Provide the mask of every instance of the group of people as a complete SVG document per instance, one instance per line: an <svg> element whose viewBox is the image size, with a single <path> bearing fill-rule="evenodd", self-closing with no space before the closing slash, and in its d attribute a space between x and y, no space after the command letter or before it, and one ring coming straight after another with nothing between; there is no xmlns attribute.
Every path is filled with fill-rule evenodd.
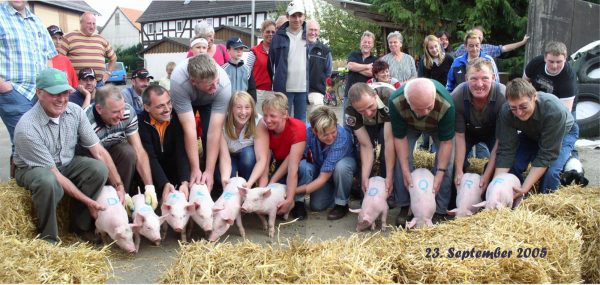
<svg viewBox="0 0 600 285"><path fill-rule="evenodd" d="M11 135L16 182L31 191L42 239L57 242L56 207L65 193L77 200L72 230L85 234L91 230L91 221L103 207L94 200L103 185L114 185L122 203L124 194L142 190L153 203L177 189L187 197L191 184L206 184L210 190L226 186L231 176L245 177L247 188L279 182L287 185L286 199L278 207L278 214L290 213L299 220L307 217L304 198L310 194L310 209L320 211L331 208L327 216L332 221L347 215L350 190L355 177L359 179L362 191L366 191L369 177L374 174L384 177L391 202L402 208L395 222L404 225L410 201L407 188L411 186L412 155L417 139L424 134L430 136L437 148L433 171L438 219L445 217L454 184L458 184L467 166L467 153L475 144L484 143L491 151L490 159L482 177L481 187L485 187L495 174L511 171L524 181L520 194L527 193L540 178L540 192L550 192L559 188L558 174L574 147L578 129L570 109L575 96L573 72L566 61L566 48L563 43L549 42L543 55L528 63L523 79L514 79L505 86L498 82L498 74L492 57L483 52L481 28L471 30L465 37L465 55L454 51L455 60L445 45L448 34L426 36L423 44L424 54L418 66L410 55L402 52L402 35L396 31L387 36L390 53L379 59L371 53L375 42L375 35L367 30L361 37L360 50L349 54L347 64L349 70L342 120L325 105L313 109L305 120L308 92L325 93L325 79L331 75L332 56L329 48L318 39L319 27L316 21L304 22L305 14L301 1L290 1L284 22L266 20L262 26L263 40L250 50L246 63L241 58L246 45L238 38L229 39L225 45L214 44L214 30L203 22L199 24L191 41L189 57L181 62L167 64L168 77L151 85L152 76L144 68L132 72L132 87L120 89L105 83L117 58L109 43L95 32L95 16L89 12L82 15L79 30L64 35L56 25L45 28L22 0L0 3L0 27L19 27L8 30L17 40L1 50L0 55L10 66L0 65L0 114ZM58 70L69 64L53 64L53 57L71 58L73 72ZM378 144L381 148L379 173L372 173ZM499 47L500 53L516 48L528 41L526 36L522 42ZM533 166L526 178L520 177L529 163ZM36 28L38 33L20 33L26 28ZM203 144L203 156L199 157L198 138Z"/></svg>

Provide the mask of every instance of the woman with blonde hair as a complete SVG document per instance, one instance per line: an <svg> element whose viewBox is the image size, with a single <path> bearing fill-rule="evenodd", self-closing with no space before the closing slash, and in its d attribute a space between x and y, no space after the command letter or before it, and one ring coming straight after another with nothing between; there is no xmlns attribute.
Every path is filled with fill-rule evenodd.
<svg viewBox="0 0 600 285"><path fill-rule="evenodd" d="M219 161L223 188L228 182L229 178L237 176L245 178L247 181L246 187L252 187L261 177L267 168L268 162L269 138L266 126L263 124L259 124L261 117L256 111L255 107L255 103L251 95L244 91L238 91L231 98L229 103L220 145Z"/></svg>
<svg viewBox="0 0 600 285"><path fill-rule="evenodd" d="M445 53L439 39L434 35L427 35L423 42L423 49L424 55L419 65L418 76L436 80L445 86L447 81L448 73L454 59L451 55Z"/></svg>

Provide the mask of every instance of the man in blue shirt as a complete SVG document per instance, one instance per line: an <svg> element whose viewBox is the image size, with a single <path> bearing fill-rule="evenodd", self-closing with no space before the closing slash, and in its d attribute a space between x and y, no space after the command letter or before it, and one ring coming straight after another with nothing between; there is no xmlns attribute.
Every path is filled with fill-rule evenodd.
<svg viewBox="0 0 600 285"><path fill-rule="evenodd" d="M82 68L78 73L78 77L79 83L77 87L75 92L71 93L69 97L69 101L74 103L85 109L90 105L95 103L95 101L97 86L96 75L93 69L88 67L89 68Z"/></svg>
<svg viewBox="0 0 600 285"><path fill-rule="evenodd" d="M306 193L310 193L310 205L312 210L320 211L333 207L328 215L327 220L335 220L343 218L348 213L348 199L354 174L357 168L355 159L351 133L346 129L337 124L337 119L335 113L325 106L320 106L312 111L309 117L310 126L307 127L307 135L305 151L305 158L301 162L299 168L299 186L296 190L296 201L302 201Z"/></svg>
<svg viewBox="0 0 600 285"><path fill-rule="evenodd" d="M131 82L132 86L122 89L121 93L125 100L125 102L134 108L136 115L140 115L144 110L142 99L142 94L145 89L149 86L151 78L154 79L145 68L134 70L131 76Z"/></svg>
<svg viewBox="0 0 600 285"><path fill-rule="evenodd" d="M7 1L0 4L0 52L0 117L7 128L12 143L15 126L23 114L29 110L36 102L36 77L39 72L52 64L51 59L58 54L47 30L39 18L30 11L26 1ZM11 177L14 177L14 166L11 155Z"/></svg>

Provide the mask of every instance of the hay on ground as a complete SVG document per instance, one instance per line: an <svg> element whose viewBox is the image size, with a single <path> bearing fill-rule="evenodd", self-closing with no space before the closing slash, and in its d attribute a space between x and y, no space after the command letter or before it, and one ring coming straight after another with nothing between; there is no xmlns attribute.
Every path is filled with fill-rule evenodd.
<svg viewBox="0 0 600 285"><path fill-rule="evenodd" d="M512 211L508 210L484 211L479 214L411 232L401 232L391 235L389 240L392 245L404 245L405 253L397 260L399 283L575 283L580 281L580 262L581 233L571 224L553 220L549 216L535 214L522 208ZM512 251L511 257L503 258L450 258L450 249L455 256L457 250L466 251L493 251L497 248L505 252ZM539 257L518 257L519 251L531 250L535 252ZM435 249L439 250L439 257L434 259ZM546 252L544 257L539 256L544 247ZM430 251L430 258L425 257Z"/></svg>
<svg viewBox="0 0 600 285"><path fill-rule="evenodd" d="M416 149L413 154L413 163L415 168L421 168L432 169L435 161L435 153L431 153L427 151ZM467 172L472 173L476 173L482 175L484 170L485 170L484 166L488 161L488 159L482 159L471 157L468 160L470 164L468 168L467 167Z"/></svg>
<svg viewBox="0 0 600 285"><path fill-rule="evenodd" d="M111 271L106 249L96 250L86 244L75 244L68 246L56 246L42 240L25 238L0 234L0 250L4 253L0 263L2 269L0 273L0 283L105 283Z"/></svg>
<svg viewBox="0 0 600 285"><path fill-rule="evenodd" d="M0 184L0 221L0 233L8 235L15 235L25 238L35 238L38 234L36 225L37 223L32 203L31 192L17 185L14 179ZM59 204L57 211L57 215L59 231L59 237L65 242L69 244L82 241L73 234L69 232L70 216L70 209L73 199L65 195Z"/></svg>
<svg viewBox="0 0 600 285"><path fill-rule="evenodd" d="M490 211L430 228L408 232L395 230L387 236L379 234L362 234L328 241L292 240L280 245L263 246L247 241L235 244L229 242L212 244L202 241L182 246L177 260L161 277L160 282L165 283L548 283L571 283L580 281L580 262L581 234L572 224L552 220L547 216L534 214L525 210L508 211ZM475 249L493 251L497 248L513 251L510 258L468 258L463 260L445 257L426 257L427 249L437 248L446 257L451 247L461 250ZM542 248L546 249L545 257L516 257L519 249L539 248L535 251L538 256Z"/></svg>
<svg viewBox="0 0 600 285"><path fill-rule="evenodd" d="M600 187L584 188L577 186L571 186L560 189L552 194L547 194L533 195L524 201L522 206L534 212L551 216L551 217L572 223L576 223L582 232L583 247L581 252L582 260L582 276L586 283L600 283Z"/></svg>

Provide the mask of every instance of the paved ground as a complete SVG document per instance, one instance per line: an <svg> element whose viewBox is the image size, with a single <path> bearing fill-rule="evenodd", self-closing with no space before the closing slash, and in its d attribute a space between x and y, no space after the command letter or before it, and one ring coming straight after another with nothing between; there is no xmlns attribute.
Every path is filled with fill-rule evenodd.
<svg viewBox="0 0 600 285"><path fill-rule="evenodd" d="M143 241L139 254L132 256L118 253L111 261L115 271L109 282L114 283L156 283L161 273L171 264L177 253L178 247L178 240L174 233L170 232L161 246L155 246ZM310 212L307 220L294 222L289 224L279 226L278 236L282 239L296 236L316 240L330 239L341 236L348 236L354 232L356 218L356 214L350 214L338 221L332 222L326 219L327 212L318 213ZM590 147L579 147L580 157L586 171L586 176L590 181L590 185L600 186L600 165L596 162L600 160L600 149L594 149ZM0 174L0 181L7 181L9 172L8 165L10 150L10 142L5 126L0 122ZM268 243L273 242L261 228L257 217L253 215L245 215L244 222L248 239L258 243ZM241 241L237 227L233 226L228 232L229 236L226 240L233 241ZM391 209L388 216L388 223L393 224L398 209ZM196 240L202 237L197 227L192 236ZM360 207L360 201L351 201L350 206L355 209ZM341 108L335 108L337 114L341 116ZM277 241L277 237L273 240Z"/></svg>

